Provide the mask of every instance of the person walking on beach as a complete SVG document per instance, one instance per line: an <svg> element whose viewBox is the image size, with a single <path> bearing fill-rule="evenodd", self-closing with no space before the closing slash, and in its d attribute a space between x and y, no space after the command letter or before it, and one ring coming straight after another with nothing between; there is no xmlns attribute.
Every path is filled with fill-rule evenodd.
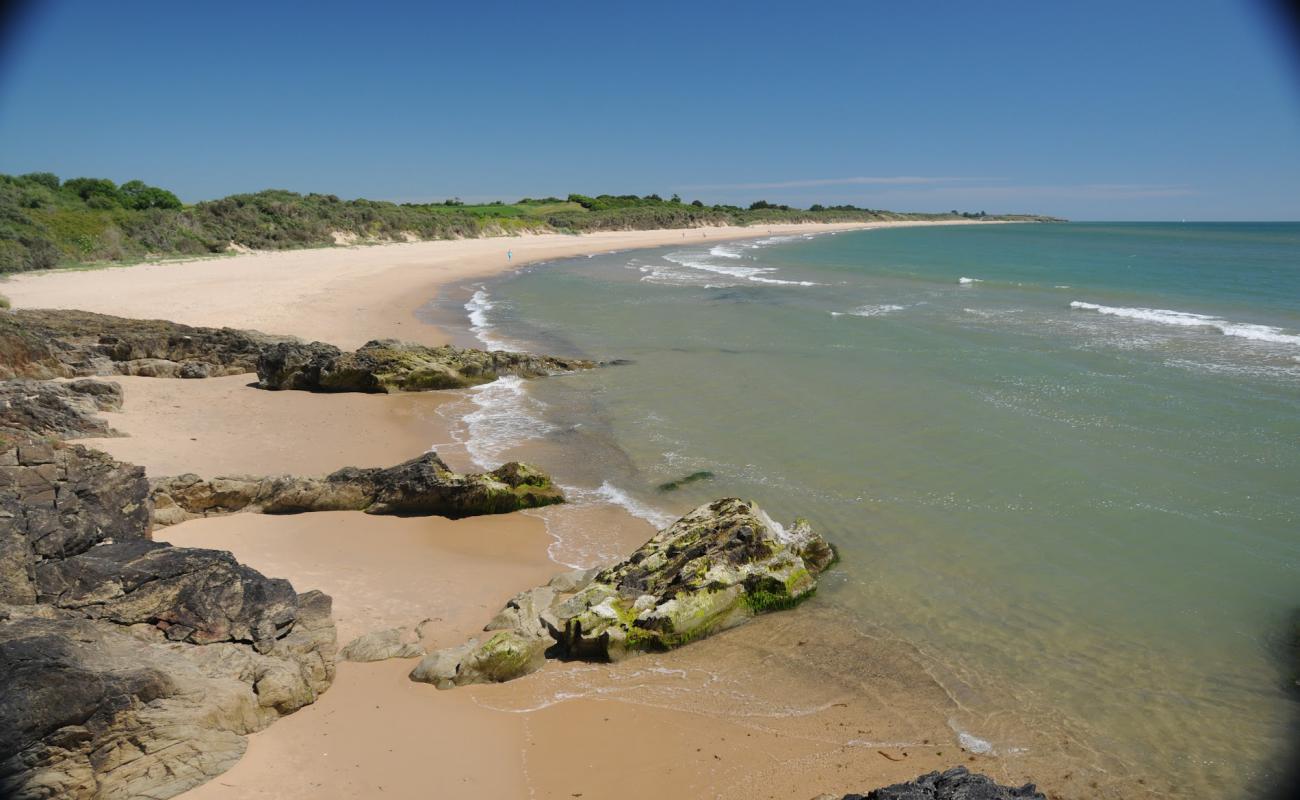
<svg viewBox="0 0 1300 800"><path fill-rule="evenodd" d="M507 253L507 258L508 262L512 261L512 250L508 248Z"/></svg>

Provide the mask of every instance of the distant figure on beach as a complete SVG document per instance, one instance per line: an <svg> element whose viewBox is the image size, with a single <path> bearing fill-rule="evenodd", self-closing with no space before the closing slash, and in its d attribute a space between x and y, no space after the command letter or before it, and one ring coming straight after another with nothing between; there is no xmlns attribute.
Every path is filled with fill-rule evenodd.
<svg viewBox="0 0 1300 800"><path fill-rule="evenodd" d="M508 248L507 253L507 258L508 262L512 260L512 250Z"/></svg>

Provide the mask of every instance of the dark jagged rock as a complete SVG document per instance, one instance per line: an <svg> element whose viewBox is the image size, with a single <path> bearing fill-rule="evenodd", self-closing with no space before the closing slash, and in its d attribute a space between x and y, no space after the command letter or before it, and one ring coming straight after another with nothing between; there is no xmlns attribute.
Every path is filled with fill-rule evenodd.
<svg viewBox="0 0 1300 800"><path fill-rule="evenodd" d="M122 389L117 383L85 379L79 379L68 382L20 380L0 381L0 429L18 430L61 438L116 436L121 435L95 414L99 411L120 410L122 403Z"/></svg>
<svg viewBox="0 0 1300 800"><path fill-rule="evenodd" d="M485 474L465 474L453 473L435 453L430 452L391 468L344 468L324 478L233 476L204 480L193 474L155 480L152 491L155 523L165 525L197 517L244 511L279 514L319 511L360 510L374 514L447 516L455 518L483 514L502 513L563 502L563 495L545 474L529 466L512 462Z"/></svg>
<svg viewBox="0 0 1300 800"><path fill-rule="evenodd" d="M335 636L328 597L316 591L297 595L286 581L266 578L223 551L177 548L149 540L148 484L141 468L117 462L104 453L7 428L0 440L0 798L164 798L174 796L229 768L244 750L243 736L316 699L333 679Z"/></svg>
<svg viewBox="0 0 1300 800"><path fill-rule="evenodd" d="M58 608L75 610L87 618L108 620L123 625L146 623L164 630L169 639L200 644L228 641L250 643L261 652L267 651L295 620L296 594L286 580L265 578L257 571L238 563L230 553L213 550L175 547L162 543L139 540L102 544L73 557L47 561L36 566L37 600Z"/></svg>
<svg viewBox="0 0 1300 800"><path fill-rule="evenodd" d="M595 367L594 362L509 352L457 348L453 346L430 347L393 340L375 340L367 343L354 352L345 352L334 346L318 342L309 343L283 342L266 347L257 362L259 386L266 389L291 389L322 392L352 392L383 393L460 388L489 382L505 375L533 377Z"/></svg>
<svg viewBox="0 0 1300 800"><path fill-rule="evenodd" d="M19 603L33 602L36 596L35 571L41 563L77 555L106 540L122 542L148 539L149 511L147 500L148 485L142 468L118 462L100 451L25 436L0 436L0 602Z"/></svg>
<svg viewBox="0 0 1300 800"><path fill-rule="evenodd" d="M1032 783L1018 788L1000 785L985 775L971 773L964 767L958 766L941 773L937 772L925 774L911 781L873 790L865 794L846 794L841 800L1046 800L1046 796L1038 791ZM826 795L817 800L835 800L834 796Z"/></svg>
<svg viewBox="0 0 1300 800"><path fill-rule="evenodd" d="M411 678L445 688L473 683L506 681L537 670L548 655L599 661L616 661L640 652L668 650L744 623L759 613L792 607L813 594L818 576L834 562L834 550L801 519L788 530L774 523L757 505L737 499L722 499L696 509L659 533L624 561L606 570L569 573L556 577L549 585L518 594L485 628L492 637L429 654L411 674Z"/></svg>
<svg viewBox="0 0 1300 800"><path fill-rule="evenodd" d="M114 374L182 378L196 378L254 372L261 348L285 338L227 328L194 327L161 320L138 320L74 310L22 309L0 313L0 378L26 377L39 379Z"/></svg>

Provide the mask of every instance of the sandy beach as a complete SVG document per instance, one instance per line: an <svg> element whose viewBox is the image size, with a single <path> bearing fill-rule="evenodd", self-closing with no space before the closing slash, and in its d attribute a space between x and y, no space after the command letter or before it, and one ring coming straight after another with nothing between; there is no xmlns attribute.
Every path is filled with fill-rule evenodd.
<svg viewBox="0 0 1300 800"><path fill-rule="evenodd" d="M798 641L800 657L785 656L805 625L826 612L813 603L677 651L608 666L557 664L510 684L441 691L406 679L413 661L340 665L336 682L321 700L251 737L247 754L235 768L185 795L194 798L749 797L810 798L822 792L860 791L975 758L957 748L943 712L953 704L898 643L853 656L873 668L849 683L833 667L850 641ZM17 276L0 288L17 307L57 307L293 335L351 348L378 337L442 344L448 335L414 316L442 287L549 259L682 242L890 225L872 223L603 233L428 242L253 254L185 262ZM196 520L155 532L156 538L180 545L220 548L265 573L332 595L341 645L362 632L428 620L433 647L450 646L474 635L507 598L565 569L547 555L551 541L541 517L527 513L459 520L379 517L341 511L285 517L242 515ZM260 473L324 474L340 467L393 465L450 439L449 422L436 412L454 393L372 396L261 392L246 375L195 381L118 378L126 393L123 411L104 415L125 436L86 442L146 468L149 475ZM591 517L603 536L632 548L651 534L649 526L616 508ZM997 760L979 758L978 768L1002 778Z"/></svg>

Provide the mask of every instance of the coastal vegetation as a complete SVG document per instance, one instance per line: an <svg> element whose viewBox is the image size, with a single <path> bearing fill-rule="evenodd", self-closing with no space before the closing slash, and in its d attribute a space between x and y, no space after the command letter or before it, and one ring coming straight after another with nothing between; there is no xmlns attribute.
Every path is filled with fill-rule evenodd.
<svg viewBox="0 0 1300 800"><path fill-rule="evenodd" d="M435 203L396 203L272 189L186 205L172 192L134 179L119 185L108 179L82 177L63 180L50 172L0 176L0 274L94 263L209 255L244 249L270 250L327 246L342 243L403 241L509 235L525 232L581 232L804 222L844 222L889 220L994 219L1047 220L1051 218L1022 215L1000 216L952 212L930 214L904 213L842 205L800 209L759 200L746 207L688 202L676 195L612 195L527 198L511 203L467 204L457 198Z"/></svg>

